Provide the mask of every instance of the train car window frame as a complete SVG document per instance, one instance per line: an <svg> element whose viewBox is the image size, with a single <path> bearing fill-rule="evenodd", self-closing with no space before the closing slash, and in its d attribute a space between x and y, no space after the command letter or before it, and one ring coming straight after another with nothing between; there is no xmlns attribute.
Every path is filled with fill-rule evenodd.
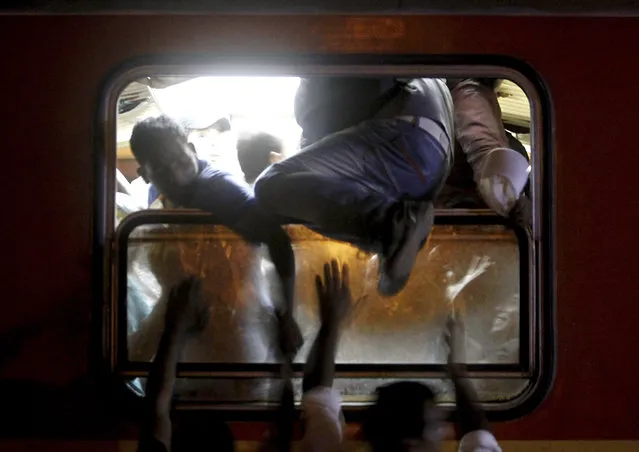
<svg viewBox="0 0 639 452"><path fill-rule="evenodd" d="M157 76L194 76L217 75L268 76L348 75L426 77L484 76L509 79L521 87L531 103L531 120L530 143L533 150L531 181L533 205L533 228L525 239L529 244L526 260L529 265L519 284L528 290L530 302L526 320L533 329L528 349L519 353L527 356L531 367L515 369L497 369L493 377L504 376L511 379L517 375L529 378L531 384L517 397L506 402L484 404L491 420L505 420L519 417L534 410L545 398L553 385L555 366L554 250L553 245L554 219L551 136L552 124L550 101L543 82L533 69L516 59L493 56L365 56L304 57L292 58L256 56L212 58L208 60L183 57L163 57L142 59L125 64L107 78L100 94L96 123L94 242L94 286L97 301L95 311L102 321L100 331L94 336L101 353L97 353L96 370L105 374L116 374L122 377L142 376L147 372L139 366L120 367L118 360L117 340L118 334L118 302L121 292L117 284L117 251L127 234L115 235L115 183L116 135L116 117L118 96L128 84L142 77ZM438 210L438 221L471 221L480 217L493 222L495 217L482 210L455 210ZM205 377L197 368L181 367L179 376ZM356 419L361 407L346 407L347 418ZM125 218L126 227L145 221L143 211L129 222ZM443 376L443 370L430 366L427 376ZM233 413L239 407L225 407ZM481 366L471 370L481 374ZM262 371L272 374L272 370L263 367ZM398 374L409 375L411 370ZM256 407L255 412L265 411Z"/></svg>

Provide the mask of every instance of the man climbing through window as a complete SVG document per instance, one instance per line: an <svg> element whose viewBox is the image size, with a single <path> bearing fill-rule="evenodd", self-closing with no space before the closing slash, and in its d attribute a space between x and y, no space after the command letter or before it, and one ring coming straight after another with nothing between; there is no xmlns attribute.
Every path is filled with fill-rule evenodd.
<svg viewBox="0 0 639 452"><path fill-rule="evenodd" d="M198 209L211 213L221 225L227 226L249 242L266 244L281 283L283 295L283 306L280 313L283 322L296 332L297 340L293 342L299 347L302 340L292 313L294 292L295 265L293 252L290 240L287 234L271 216L257 204L254 197L245 185L235 179L228 173L216 169L206 162L197 158L193 145L189 143L185 130L175 121L166 115L142 120L134 126L130 141L131 150L140 166L140 175L150 182L174 205L185 208Z"/></svg>
<svg viewBox="0 0 639 452"><path fill-rule="evenodd" d="M296 99L296 117L303 130L305 143L310 144L296 155L274 164L259 177L255 185L256 196L261 205L287 223L300 222L329 237L349 242L366 251L377 253L380 258L378 292L389 297L401 291L407 283L418 253L425 243L434 222L433 202L448 174L452 161L453 118L451 95L445 83L438 79L313 78L302 80Z"/></svg>
<svg viewBox="0 0 639 452"><path fill-rule="evenodd" d="M442 207L483 207L483 203L500 215L523 227L530 227L532 220L532 205L525 189L528 183L530 168L528 155L519 141L505 131L496 92L499 80L482 78L472 78L460 80L449 80L455 111L455 130L457 142L455 148L455 162L448 180L442 192ZM479 195L480 199L476 199L475 193Z"/></svg>

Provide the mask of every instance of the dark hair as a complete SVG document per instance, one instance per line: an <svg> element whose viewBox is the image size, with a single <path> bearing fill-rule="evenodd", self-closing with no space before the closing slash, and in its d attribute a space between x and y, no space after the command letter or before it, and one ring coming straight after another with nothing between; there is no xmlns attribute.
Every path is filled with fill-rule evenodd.
<svg viewBox="0 0 639 452"><path fill-rule="evenodd" d="M152 159L159 149L165 148L165 142L181 139L186 141L188 136L185 130L177 121L166 115L148 118L138 122L133 128L130 140L130 145L131 151L138 162L142 164Z"/></svg>
<svg viewBox="0 0 639 452"><path fill-rule="evenodd" d="M237 145L238 160L243 173L247 182L252 183L270 164L270 152L281 153L283 145L280 139L271 134L264 132L254 132L256 133L246 134L238 138Z"/></svg>
<svg viewBox="0 0 639 452"><path fill-rule="evenodd" d="M435 402L435 393L427 386L418 382L402 381L377 388L377 401L368 411L367 415L362 427L363 435L371 445L374 452L385 452L398 449L404 439L413 438L421 438L426 427L425 414L425 404Z"/></svg>

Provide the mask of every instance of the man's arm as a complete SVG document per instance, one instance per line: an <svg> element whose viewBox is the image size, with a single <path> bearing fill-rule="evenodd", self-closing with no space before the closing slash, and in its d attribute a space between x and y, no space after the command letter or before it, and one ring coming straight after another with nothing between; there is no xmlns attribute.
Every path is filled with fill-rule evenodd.
<svg viewBox="0 0 639 452"><path fill-rule="evenodd" d="M320 309L321 326L307 360L303 385L302 407L305 431L301 447L302 451L334 452L339 450L342 442L341 400L338 392L332 388L335 370L335 360L339 336L340 323L347 313L351 305L348 266L344 265L340 276L338 262L334 260L324 266L324 282L318 275L316 280Z"/></svg>
<svg viewBox="0 0 639 452"><path fill-rule="evenodd" d="M239 233L248 240L266 244L272 262L279 278L284 302L278 310L278 317L282 328L287 331L287 341L280 344L286 357L294 356L302 345L303 340L299 327L294 319L295 258L290 238L285 230L272 218L262 211L260 207L254 204L247 214L242 217L241 224L236 226Z"/></svg>
<svg viewBox="0 0 639 452"><path fill-rule="evenodd" d="M284 303L280 311L283 321L292 331L296 331L296 324L293 319L294 292L295 282L295 261L293 249L288 235L275 219L261 208L248 189L229 174L220 171L209 170L203 177L197 191L185 207L201 209L214 215L220 224L230 228L249 242L264 244L268 247L270 256L281 283ZM296 335L296 340L292 343L300 348L302 339L298 329ZM291 350L288 354L297 352L297 350Z"/></svg>
<svg viewBox="0 0 639 452"><path fill-rule="evenodd" d="M170 417L171 403L176 377L176 368L188 334L202 330L208 320L208 308L204 306L201 297L201 286L198 280L188 279L172 290L169 296L165 321L165 328L161 338L157 353L151 368L146 389L145 405L138 449L140 451L150 451L171 450L171 431L172 427Z"/></svg>
<svg viewBox="0 0 639 452"><path fill-rule="evenodd" d="M473 431L480 430L489 430L489 425L483 411L477 404L478 398L475 390L473 386L464 376L464 371L462 366L451 366L449 373L454 385L459 419L458 421L460 438Z"/></svg>
<svg viewBox="0 0 639 452"><path fill-rule="evenodd" d="M277 329L279 353L281 361L281 371L282 387L279 396L280 404L276 416L275 422L271 430L270 438L259 451L264 452L269 452L273 451L284 452L289 452L292 445L296 415L294 392L292 384L293 371L292 366L295 356L294 354L289 354L289 351L297 348L289 343L297 339L291 336L291 331L288 325L283 322L280 315L278 315L278 331Z"/></svg>
<svg viewBox="0 0 639 452"><path fill-rule="evenodd" d="M467 434L474 431L483 430L488 430L489 426L483 411L478 404L478 398L473 386L465 377L464 367L461 363L464 354L463 350L464 332L463 326L459 320L455 320L452 316L448 318L446 340L449 346L448 369L449 375L452 380L455 389L456 401L458 416L459 437L462 438Z"/></svg>
<svg viewBox="0 0 639 452"><path fill-rule="evenodd" d="M171 401L176 377L176 368L184 343L184 338L175 331L165 330L161 338L157 354L153 362L146 389L145 406L138 449L140 451L163 450L170 451L172 426L170 418Z"/></svg>
<svg viewBox="0 0 639 452"><path fill-rule="evenodd" d="M347 265L343 266L341 277L337 261L333 260L329 266L328 262L324 267L324 283L318 274L316 282L320 308L320 328L307 359L303 384L303 391L307 392L317 387L332 387L335 373L335 361L340 331L340 323L350 308L352 302L349 283L349 269Z"/></svg>

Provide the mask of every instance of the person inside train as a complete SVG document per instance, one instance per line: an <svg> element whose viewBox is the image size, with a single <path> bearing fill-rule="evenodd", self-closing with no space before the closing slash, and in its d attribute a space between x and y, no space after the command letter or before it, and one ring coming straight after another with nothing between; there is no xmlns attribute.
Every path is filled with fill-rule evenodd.
<svg viewBox="0 0 639 452"><path fill-rule="evenodd" d="M210 317L209 306L204 302L201 291L201 281L190 277L174 287L169 296L163 333L148 378L138 446L138 452L156 452L210 450L233 452L234 448L233 436L227 425L221 422L207 423L206 428L191 422L183 422L176 426L171 422L171 410L178 363L185 344L189 337L202 331L206 326Z"/></svg>
<svg viewBox="0 0 639 452"><path fill-rule="evenodd" d="M504 129L496 91L500 80L492 78L469 78L458 80L447 80L448 84L451 89L455 112L455 131L456 137L454 166L437 202L438 207L482 208L486 206L502 216L511 219L513 223L526 227L530 226L532 219L532 207L528 192L530 164L528 155L522 144Z"/></svg>
<svg viewBox="0 0 639 452"><path fill-rule="evenodd" d="M210 117L200 117L186 118L181 121L181 124L184 128L189 138L196 136L216 137L231 130L231 121L229 117L224 116L211 123ZM161 199L161 194L157 188L151 183L148 186L148 207L154 206ZM214 140L210 139L203 141L209 144L207 147L214 147ZM200 151L198 148L198 152L202 152L210 154L212 152ZM201 142L204 140L198 140Z"/></svg>
<svg viewBox="0 0 639 452"><path fill-rule="evenodd" d="M271 215L258 204L250 191L241 181L237 181L228 173L214 168L208 163L197 158L193 145L189 143L185 129L173 119L165 115L141 120L134 126L130 140L131 151L140 166L139 171L140 175L155 185L162 194L174 205L185 208L198 209L211 213L219 224L229 227L250 243L266 244L272 261L278 275L283 293L283 303L280 309L283 314L282 321L289 323L292 329L296 325L292 316L294 290L295 266L294 256L289 236ZM298 342L302 342L300 333Z"/></svg>
<svg viewBox="0 0 639 452"><path fill-rule="evenodd" d="M238 137L237 144L237 157L246 182L252 186L257 178L268 166L281 160L283 155L283 143L279 138L269 133L261 131L243 134Z"/></svg>
<svg viewBox="0 0 639 452"><path fill-rule="evenodd" d="M498 213L509 218L512 223L527 227L532 223L532 209L528 184L529 156L521 142L505 130L501 118L501 112L496 93L500 80L493 78L447 79L447 86L452 90L455 118L454 162L445 184L435 202L437 208L492 208ZM303 79L295 99L295 112L296 120L302 129L302 148L353 124L361 118L351 112L358 106L350 107L351 99L373 98L379 91L379 79L341 78Z"/></svg>
<svg viewBox="0 0 639 452"><path fill-rule="evenodd" d="M299 222L330 238L349 242L365 251L376 253L380 258L378 292L385 296L395 295L404 288L410 276L417 254L426 242L434 221L433 203L447 176L452 163L453 109L451 95L444 81L437 79L362 79L345 77L341 78L314 78L302 80L296 98L296 116L302 127L306 146L299 153L270 166L255 182L255 193L259 203L286 223Z"/></svg>

